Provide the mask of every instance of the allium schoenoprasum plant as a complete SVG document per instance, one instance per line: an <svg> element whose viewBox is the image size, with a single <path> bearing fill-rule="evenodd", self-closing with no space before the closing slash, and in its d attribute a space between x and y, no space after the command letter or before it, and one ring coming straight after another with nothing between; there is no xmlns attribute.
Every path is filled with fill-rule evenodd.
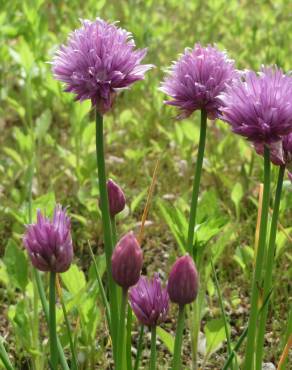
<svg viewBox="0 0 292 370"><path fill-rule="evenodd" d="M262 365L264 338L268 307L268 302L260 316L258 305L259 297L264 303L270 292L272 285L273 263L275 252L275 243L277 230L278 216L283 181L286 163L289 159L289 140L286 136L292 132L292 75L286 75L275 65L269 68L263 67L259 73L252 71L246 71L243 77L227 88L226 92L222 94L222 119L230 124L234 132L245 137L254 144L256 148L260 146L260 151L264 157L264 185L261 209L261 214L258 245L256 252L256 262L252 281L251 302L244 367L248 369L254 369L254 360L256 370L262 370ZM271 194L270 183L271 162L275 163L275 156L277 160L277 164L280 165L279 170L270 233L268 238L268 217Z"/></svg>
<svg viewBox="0 0 292 370"><path fill-rule="evenodd" d="M176 107L180 110L179 120L189 116L198 109L201 113L200 137L193 181L193 186L190 209L186 244L184 248L198 263L200 251L194 242L195 231L197 226L197 210L202 169L206 142L207 126L207 118L214 120L219 117L219 110L221 105L220 96L238 77L238 73L235 69L233 60L229 59L226 52L219 51L216 47L210 46L204 47L196 43L193 49L186 49L184 53L177 62L174 62L161 86L161 90L172 98L171 100L166 100L165 103ZM192 311L193 319L190 321L194 323L192 330L192 344L193 366L197 367L197 351L199 335L199 324L201 320L201 313L200 300L197 300L193 305ZM199 263L199 272L201 268Z"/></svg>
<svg viewBox="0 0 292 370"><path fill-rule="evenodd" d="M19 370L48 370L50 345L46 311L49 294L49 272L35 271L23 243L26 226L37 223L37 211L41 210L46 219L52 220L56 203L64 205L71 220L71 232L74 255L70 268L57 276L56 324L59 346L60 369L113 369L112 344L109 331L110 316L107 273L96 166L95 134L96 124L91 99L76 102L74 93L64 93L64 84L54 78L50 62L62 44L67 45L68 34L81 27L80 19L94 20L99 17L119 28L131 31L138 50L148 49L142 64L153 64L158 67L146 73L144 81L132 84L131 88L120 90L110 110L105 115L104 137L106 144L105 156L107 175L118 187L108 184L109 206L114 240L118 240L132 229L143 252L142 276L150 282L158 273L162 289L166 288L170 269L174 262L186 252L190 198L200 132L200 116L198 112L175 122L175 117L183 113L162 102L169 99L158 88L169 65L184 48L199 43L203 45L217 45L218 50L226 50L238 69L259 71L261 65L270 66L275 64L288 75L291 68L290 2L286 0L241 2L216 0L210 1L121 1L107 2L103 0L61 0L52 2L40 0L1 1L0 12L0 184L0 368ZM214 124L209 120L197 212L194 246L199 253L196 263L200 279L200 286L195 303L202 307L199 330L198 367L206 369L244 369L244 361L251 286L258 232L259 186L263 178L263 145L249 142L231 131L229 125L218 118ZM267 262L272 260L273 272L263 266L263 273L268 276L261 286L257 337L261 337L264 326L263 368L290 369L289 346L292 324L290 301L292 189L287 173L291 173L290 134L270 145L271 167L271 195L269 224L273 232L268 236ZM147 369L151 358L151 328L141 324L128 304L125 326L125 368ZM168 313L156 328L156 368L162 370L172 367L178 306L170 302ZM139 237L141 215L145 206L148 188L158 157L160 162L154 195L144 228L144 239ZM186 307L186 316L181 355L182 368L189 370L192 366L189 316L191 304ZM280 169L283 175L281 198L279 194L281 178L277 176ZM126 203L120 192L121 188L126 195ZM148 318L150 311L147 307L144 313Z"/></svg>

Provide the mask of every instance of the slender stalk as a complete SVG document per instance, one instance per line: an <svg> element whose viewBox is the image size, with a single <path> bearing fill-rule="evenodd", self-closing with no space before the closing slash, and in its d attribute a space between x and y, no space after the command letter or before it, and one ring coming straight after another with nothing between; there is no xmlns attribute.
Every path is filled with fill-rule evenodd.
<svg viewBox="0 0 292 370"><path fill-rule="evenodd" d="M51 271L50 276L50 280L49 301L49 323L50 345L50 359L53 370L57 370L58 362L57 338L56 327L56 294L55 290L56 280L56 273Z"/></svg>
<svg viewBox="0 0 292 370"><path fill-rule="evenodd" d="M8 355L4 346L3 342L3 338L1 336L0 338L0 358L3 363L4 367L5 365L6 370L14 370L14 369L11 363Z"/></svg>
<svg viewBox="0 0 292 370"><path fill-rule="evenodd" d="M262 272L263 263L265 254L266 240L268 217L270 193L270 154L269 150L265 145L264 152L264 186L261 218L259 239L254 274L252 284L251 305L249 321L248 326L248 333L244 369L254 370L254 365L255 340L256 334L257 324L258 306L259 292L261 284Z"/></svg>
<svg viewBox="0 0 292 370"><path fill-rule="evenodd" d="M132 343L131 342L132 336L131 338L132 322L132 310L130 306L128 304L127 319L127 328L126 347L126 354L127 366L127 370L132 370L132 364L131 351L131 347Z"/></svg>
<svg viewBox="0 0 292 370"><path fill-rule="evenodd" d="M207 124L207 113L203 108L201 111L201 122L199 144L197 158L193 183L192 197L188 229L188 233L187 246L189 254L193 256L193 251L194 231L196 224L197 207L198 201L200 182L203 162L205 147L206 136Z"/></svg>
<svg viewBox="0 0 292 370"><path fill-rule="evenodd" d="M118 339L117 344L118 342L117 351L117 370L123 370L124 359L125 349L125 319L127 303L127 298L128 294L127 290L123 290L122 297L121 307L120 312L119 326L118 335Z"/></svg>
<svg viewBox="0 0 292 370"><path fill-rule="evenodd" d="M234 348L231 353L230 353L228 358L224 365L223 369L221 370L227 370L229 366L229 365L232 361L237 351L240 347L246 336L248 332L248 328L246 327L238 340L238 341L234 347Z"/></svg>
<svg viewBox="0 0 292 370"><path fill-rule="evenodd" d="M228 323L224 307L220 288L218 280L216 271L212 260L211 259L211 264L213 272L215 283L216 288L219 302L223 319L224 323L225 332L227 343L228 354L230 357L230 355L232 351L230 335L228 327ZM233 369L233 364L231 361L231 367L230 365L231 370Z"/></svg>
<svg viewBox="0 0 292 370"><path fill-rule="evenodd" d="M100 276L97 265L91 246L89 242L88 243L90 253L94 266L95 271L97 280L98 281L99 289L101 294L102 300L105 310L108 327L110 332L111 332L112 328L111 327L111 323L110 310L106 295L102 282L101 276Z"/></svg>
<svg viewBox="0 0 292 370"><path fill-rule="evenodd" d="M277 229L279 212L283 181L285 172L285 166L280 166L278 176L275 198L272 218L270 231L270 235L266 262L266 266L264 278L264 287L263 296L266 297L272 287L273 267L275 253ZM264 309L261 316L259 323L257 341L256 364L256 369L261 370L262 366L263 352L264 342L264 338L266 323L268 312L268 303Z"/></svg>
<svg viewBox="0 0 292 370"><path fill-rule="evenodd" d="M99 186L100 198L100 206L101 208L104 237L105 250L109 289L110 306L112 327L112 332L113 352L115 353L117 333L116 334L118 323L118 316L117 293L116 286L113 280L111 266L111 257L113 248L111 224L110 218L108 197L107 190L106 182L105 163L104 152L103 129L103 118L96 110L96 151Z"/></svg>
<svg viewBox="0 0 292 370"><path fill-rule="evenodd" d="M152 326L151 329L151 355L150 359L149 370L155 370L156 368L156 359L157 355L156 346L156 326Z"/></svg>
<svg viewBox="0 0 292 370"><path fill-rule="evenodd" d="M134 370L138 370L139 368L140 360L142 352L143 347L144 329L144 325L141 325L139 336L138 342L137 353L134 368Z"/></svg>
<svg viewBox="0 0 292 370"><path fill-rule="evenodd" d="M49 325L49 309L44 290L43 285L39 271L35 269L33 269L34 277L37 285L39 296L41 301L47 324ZM57 338L57 346L61 365L63 370L70 370L67 363L63 350L62 346L59 340L59 338Z"/></svg>
<svg viewBox="0 0 292 370"><path fill-rule="evenodd" d="M58 295L60 300L63 313L65 321L67 332L69 340L70 347L72 358L72 370L78 370L78 363L75 349L74 344L72 338L71 332L71 328L68 317L66 308L64 302L62 293L62 289L59 281L57 278L57 287Z"/></svg>
<svg viewBox="0 0 292 370"><path fill-rule="evenodd" d="M174 348L173 363L172 370L180 370L181 368L181 353L182 341L183 337L184 323L185 305L179 307L179 311L177 323L177 328L176 332Z"/></svg>

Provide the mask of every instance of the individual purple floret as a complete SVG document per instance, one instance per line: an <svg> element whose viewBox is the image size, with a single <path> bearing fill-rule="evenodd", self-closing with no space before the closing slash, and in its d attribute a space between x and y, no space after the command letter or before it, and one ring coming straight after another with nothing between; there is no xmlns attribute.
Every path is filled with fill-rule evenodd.
<svg viewBox="0 0 292 370"><path fill-rule="evenodd" d="M192 114L195 110L202 109L206 110L207 114L210 119L215 119L218 114L218 109L221 104L218 97L226 88L226 85L231 83L233 79L237 77L237 73L234 68L234 61L229 59L226 53L218 50L217 48L209 45L204 48L198 42L193 49L186 49L185 52L177 62L174 62L160 89L162 91L174 99L168 100L164 103L171 105L176 106L182 111L178 118L185 118Z"/></svg>
<svg viewBox="0 0 292 370"><path fill-rule="evenodd" d="M130 304L137 318L141 324L146 325L150 327L159 325L166 320L168 312L169 306L169 297L166 289L162 287L160 279L158 273L155 273L153 278L150 280L143 276L141 277L136 285L130 289L129 294L129 298Z"/></svg>
<svg viewBox="0 0 292 370"><path fill-rule="evenodd" d="M111 261L112 263L112 273L114 281L124 289L127 290L131 286L135 285L138 281L140 277L143 261L143 253L141 248L133 232L129 232L120 239L115 248L113 252Z"/></svg>
<svg viewBox="0 0 292 370"><path fill-rule="evenodd" d="M167 288L169 296L171 301L178 304L178 305L183 306L194 301L198 293L199 279L197 270L192 258L188 254L177 259L173 266L169 275L168 283Z"/></svg>
<svg viewBox="0 0 292 370"><path fill-rule="evenodd" d="M124 194L122 190L113 180L109 179L107 183L107 188L109 204L109 209L111 217L113 217L124 210L126 203L126 199Z"/></svg>
<svg viewBox="0 0 292 370"><path fill-rule="evenodd" d="M135 43L130 33L116 26L116 24L110 24L101 19L97 18L94 22L87 20L82 20L82 26L69 35L67 45L62 45L56 54L53 60L53 73L55 78L66 83L66 92L72 92L76 94L76 100L82 101L86 99L91 99L93 105L96 106L100 114L106 113L112 106L116 93L120 90L127 88L136 81L144 79L145 72L152 68L152 65L144 65L140 64L141 60L146 56L147 49L135 49Z"/></svg>
<svg viewBox="0 0 292 370"><path fill-rule="evenodd" d="M60 205L56 205L52 220L43 216L40 210L37 211L37 223L26 226L26 231L23 240L24 245L27 250L33 265L38 269L42 271L47 271L61 273L69 269L73 256L73 249L70 229L71 229L70 219L66 214L66 210Z"/></svg>
<svg viewBox="0 0 292 370"><path fill-rule="evenodd" d="M268 68L262 67L261 72L257 73L253 71L246 71L242 80L239 80L227 89L220 97L222 104L222 113L220 118L230 124L234 132L245 137L249 140L256 144L263 144L268 145L281 140L282 136L289 134L292 130L292 77L288 75L283 74L282 70L275 67Z"/></svg>

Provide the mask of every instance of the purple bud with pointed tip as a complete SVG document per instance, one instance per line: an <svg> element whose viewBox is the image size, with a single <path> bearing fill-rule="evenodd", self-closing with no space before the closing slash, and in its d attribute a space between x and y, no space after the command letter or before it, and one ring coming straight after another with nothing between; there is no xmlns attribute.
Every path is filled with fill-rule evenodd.
<svg viewBox="0 0 292 370"><path fill-rule="evenodd" d="M136 285L130 289L129 294L129 298L130 304L136 316L142 325L152 326L156 326L160 324L166 320L168 312L169 306L169 299L168 294L166 289L162 287L160 279L158 273L155 273L153 279L148 279L142 275Z"/></svg>
<svg viewBox="0 0 292 370"><path fill-rule="evenodd" d="M126 199L124 194L122 190L113 180L109 179L107 183L107 189L109 202L109 206L110 214L112 218L116 215L124 210L126 202Z"/></svg>
<svg viewBox="0 0 292 370"><path fill-rule="evenodd" d="M123 288L127 289L131 286L135 285L138 281L140 277L143 261L143 254L139 244L132 231L123 236L117 244L114 250L111 261L112 261L112 273L114 281Z"/></svg>
<svg viewBox="0 0 292 370"><path fill-rule="evenodd" d="M66 215L66 211L61 205L57 205L55 208L52 220L43 216L39 209L37 213L37 222L27 226L23 241L24 245L27 250L32 262L33 266L42 271L48 271L60 273L69 269L73 256L73 249L70 228L70 218Z"/></svg>
<svg viewBox="0 0 292 370"><path fill-rule="evenodd" d="M180 305L181 306L193 302L196 298L198 291L199 279L197 270L192 258L188 255L181 257L176 261L172 267L169 277L167 288L169 296L171 301Z"/></svg>

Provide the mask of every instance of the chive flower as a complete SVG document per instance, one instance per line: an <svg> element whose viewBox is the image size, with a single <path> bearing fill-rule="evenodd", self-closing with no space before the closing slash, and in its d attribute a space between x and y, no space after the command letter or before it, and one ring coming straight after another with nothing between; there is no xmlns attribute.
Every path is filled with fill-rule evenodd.
<svg viewBox="0 0 292 370"><path fill-rule="evenodd" d="M140 277L143 261L143 254L139 244L135 237L133 232L129 232L120 239L115 248L113 252L111 261L112 263L112 273L114 281L120 286L126 290L131 286L135 285L138 281Z"/></svg>
<svg viewBox="0 0 292 370"><path fill-rule="evenodd" d="M107 188L109 204L109 208L110 214L112 218L124 210L126 203L126 199L124 194L122 190L119 185L116 184L113 180L109 179L107 183Z"/></svg>
<svg viewBox="0 0 292 370"><path fill-rule="evenodd" d="M111 109L117 92L127 88L135 82L144 79L145 72L152 68L152 65L142 65L140 63L147 53L147 49L135 49L135 43L130 33L121 28L117 27L116 23L111 24L99 18L94 21L81 20L82 26L70 34L66 45L62 45L55 55L52 62L53 66L52 70L55 78L65 83L66 87L65 91L76 94L76 100L82 101L86 99L91 99L92 103L97 109L100 114L104 114Z"/></svg>
<svg viewBox="0 0 292 370"><path fill-rule="evenodd" d="M292 130L292 77L283 73L277 66L272 67L263 67L259 73L252 71L247 71L243 74L243 78L227 88L227 89L220 97L222 103L221 114L220 118L232 126L232 131L246 138L256 144L269 145L281 140L283 136L288 135Z"/></svg>
<svg viewBox="0 0 292 370"><path fill-rule="evenodd" d="M215 47L210 45L203 47L198 43L191 49L187 48L178 61L174 62L161 86L160 90L171 97L173 99L165 101L166 104L178 107L181 113L177 118L184 118L190 116L194 111L204 109L211 120L217 117L221 103L218 96L225 90L227 85L232 83L233 79L237 77L237 73L234 68L234 61L228 58L226 52L220 51Z"/></svg>
<svg viewBox="0 0 292 370"><path fill-rule="evenodd" d="M199 280L198 273L195 265L193 260L188 254L177 259L171 269L169 276L167 288L169 296L171 301L181 306L193 302L196 298L198 292Z"/></svg>
<svg viewBox="0 0 292 370"><path fill-rule="evenodd" d="M146 325L150 327L156 326L160 324L166 320L169 308L169 297L166 289L162 287L160 278L157 272L152 279L148 279L142 275L136 285L130 288L129 295L129 299L131 307L140 323L143 325Z"/></svg>
<svg viewBox="0 0 292 370"><path fill-rule="evenodd" d="M71 224L69 216L66 213L66 209L63 209L61 205L56 205L52 219L46 218L39 209L37 212L37 223L26 226L26 231L23 238L24 245L30 257L32 263L34 267L41 271L47 271L61 273L68 270L72 261L73 255L73 249L71 235Z"/></svg>

